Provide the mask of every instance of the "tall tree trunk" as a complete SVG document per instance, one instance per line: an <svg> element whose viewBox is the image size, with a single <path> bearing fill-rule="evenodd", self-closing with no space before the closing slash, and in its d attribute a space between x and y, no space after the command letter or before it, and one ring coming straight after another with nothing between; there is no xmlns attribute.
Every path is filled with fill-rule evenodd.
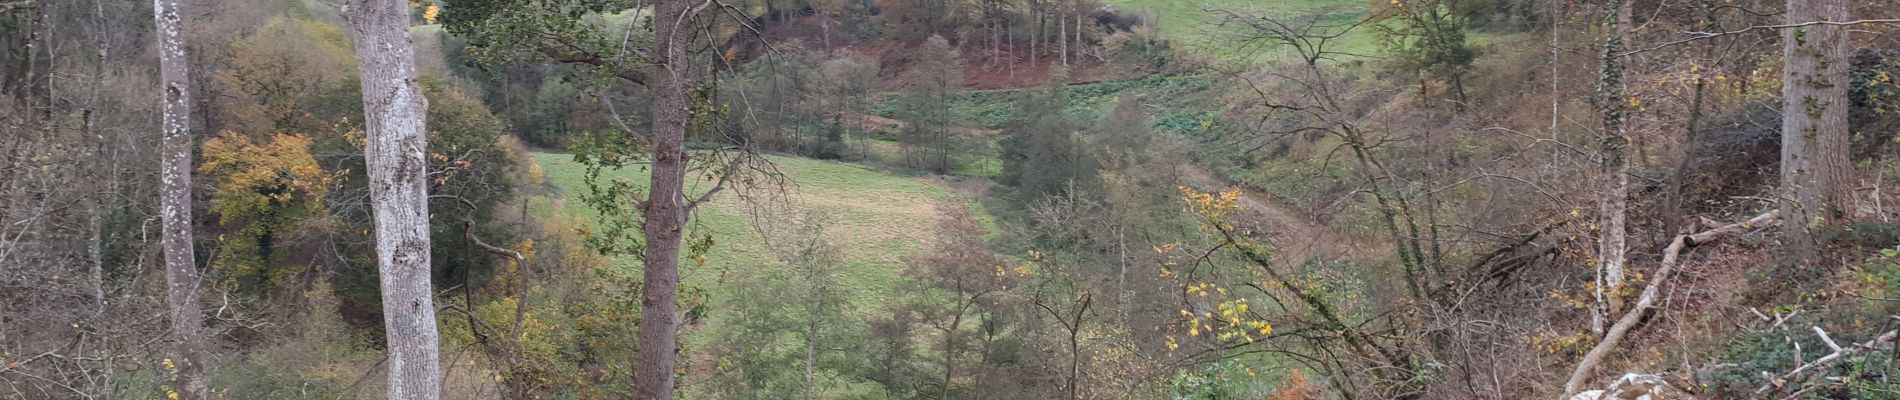
<svg viewBox="0 0 1900 400"><path fill-rule="evenodd" d="M993 9L987 12L990 18L986 21L985 25L989 28L990 36L989 68L993 70L997 67L999 55L1002 53L1000 45L1000 31L1001 23L997 19L998 13Z"/></svg>
<svg viewBox="0 0 1900 400"><path fill-rule="evenodd" d="M687 214L682 190L687 166L684 145L688 105L687 44L693 33L691 25L694 18L686 0L659 0L655 6L656 54L663 58L651 67L653 101L651 138L652 164L648 198L645 203L643 229L646 241L642 256L643 265L642 310L639 332L638 364L634 376L638 399L663 400L672 398L677 356L677 297L679 250Z"/></svg>
<svg viewBox="0 0 1900 400"><path fill-rule="evenodd" d="M817 338L819 323L819 315L823 308L824 297L819 295L815 278L809 292L814 295L814 303L809 310L806 337L806 355L804 376L805 380L804 399L809 400L813 398Z"/></svg>
<svg viewBox="0 0 1900 400"><path fill-rule="evenodd" d="M94 68L82 120L84 137L97 143L94 151L98 158L93 167L103 191L94 193L88 216L89 245L88 250L90 283L96 313L103 313L105 307L104 256L104 226L103 213L117 203L108 204L109 199L114 198L118 192L119 158L116 153L116 135L110 140L96 129L100 94L106 75L105 67L110 60L109 24L104 13L104 0L93 0L94 12L87 34L92 35L97 50Z"/></svg>
<svg viewBox="0 0 1900 400"><path fill-rule="evenodd" d="M1693 163L1692 154L1701 141L1700 125L1705 101L1707 84L1706 71L1698 69L1692 87L1692 94L1689 111L1685 125L1685 135L1679 160L1666 185L1666 196L1663 214L1663 234L1668 238L1682 233L1682 223L1685 219L1683 208L1683 188ZM1702 23L1704 31L1721 31L1716 10L1717 0L1705 0L1699 4L1699 10L1702 14ZM1712 66L1718 65L1716 51L1718 47L1715 43L1703 43L1702 53L1696 64L1707 63Z"/></svg>
<svg viewBox="0 0 1900 400"><path fill-rule="evenodd" d="M956 350L956 335L959 330L966 308L960 303L957 307L957 312L949 326L945 329L942 378L939 399L951 399L951 388L954 374Z"/></svg>
<svg viewBox="0 0 1900 400"><path fill-rule="evenodd" d="M1080 368L1079 339L1079 329L1071 328L1069 332L1068 341L1068 348L1071 357L1070 370L1067 379L1067 391L1068 397L1072 400L1080 400L1078 388Z"/></svg>
<svg viewBox="0 0 1900 400"><path fill-rule="evenodd" d="M1550 55L1549 76L1551 103L1549 134L1554 138L1559 127L1561 98L1559 84L1559 66L1561 52L1559 44L1562 13L1562 0L1552 0L1550 13L1550 38L1549 51Z"/></svg>
<svg viewBox="0 0 1900 400"><path fill-rule="evenodd" d="M425 126L427 103L418 80L409 28L408 2L400 0L353 0L346 15L359 64L367 137L365 152L376 243L388 357L388 395L390 399L436 399L440 397L439 341L431 281L430 225L425 175L427 171Z"/></svg>
<svg viewBox="0 0 1900 400"><path fill-rule="evenodd" d="M1019 61L1015 52L1017 44L1014 40L1013 26L1005 19L1004 24L1004 28L1006 39L1006 43L1008 44L1007 57L1008 76L1013 79L1015 77L1016 65Z"/></svg>
<svg viewBox="0 0 1900 400"><path fill-rule="evenodd" d="M1061 65L1065 67L1069 67L1069 55L1070 51L1069 42L1067 39L1067 25L1066 23L1067 17L1062 11L1064 4L1057 4L1058 12L1056 16L1056 21L1058 26L1058 30L1056 39L1060 45L1059 49L1060 55Z"/></svg>
<svg viewBox="0 0 1900 400"><path fill-rule="evenodd" d="M1784 65L1782 94L1784 101L1783 109L1780 206L1785 218L1782 235L1789 262L1804 262L1817 254L1816 230L1837 224L1847 213L1851 167L1848 154L1848 51L1849 29L1842 26L1812 25L1783 29ZM1794 24L1822 21L1845 21L1850 19L1851 2L1847 0L1788 0L1786 13L1787 23Z"/></svg>
<svg viewBox="0 0 1900 400"><path fill-rule="evenodd" d="M1074 7L1074 45L1075 61L1078 63L1082 62L1081 58L1086 49L1082 40L1083 31L1082 24L1082 16L1083 12L1081 8L1081 4L1078 0Z"/></svg>
<svg viewBox="0 0 1900 400"><path fill-rule="evenodd" d="M1032 0L1030 10L1035 20L1033 28L1028 38L1029 42L1028 56L1031 70L1035 68L1041 55L1038 51L1040 39L1044 36L1046 22L1046 18L1043 16L1038 2ZM1046 45L1041 45L1042 51L1046 51Z"/></svg>
<svg viewBox="0 0 1900 400"><path fill-rule="evenodd" d="M202 315L197 296L200 278L196 265L193 243L192 176L192 157L194 141L190 131L190 93L185 39L177 0L156 0L153 5L158 37L163 108L161 154L161 175L160 200L167 297L172 338L176 347L175 374L179 399L209 399L203 354Z"/></svg>
<svg viewBox="0 0 1900 400"><path fill-rule="evenodd" d="M1602 127L1600 146L1603 190L1599 205L1599 244L1597 283L1595 292L1597 303L1592 319L1593 332L1602 332L1605 316L1615 314L1620 308L1620 299L1617 293L1623 282L1626 259L1626 230L1628 187L1628 146L1630 142L1624 115L1627 110L1625 76L1625 57L1618 54L1623 51L1630 19L1629 9L1627 0L1612 0L1609 5L1614 13L1608 21L1610 36L1606 41L1601 57L1602 68L1597 89L1597 99Z"/></svg>

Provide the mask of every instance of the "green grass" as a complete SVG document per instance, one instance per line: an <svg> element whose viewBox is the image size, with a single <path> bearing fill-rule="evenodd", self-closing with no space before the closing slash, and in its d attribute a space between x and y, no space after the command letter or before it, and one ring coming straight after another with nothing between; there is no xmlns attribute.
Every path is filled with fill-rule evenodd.
<svg viewBox="0 0 1900 400"><path fill-rule="evenodd" d="M933 236L939 205L969 207L970 200L955 195L950 189L925 178L896 175L852 164L792 157L768 156L791 183L784 203L793 211L818 211L828 215L830 223L825 233L840 247L843 259L842 278L854 306L862 310L878 306L898 288L905 256L919 252ZM716 313L720 302L734 298L730 288L722 284L737 279L760 276L781 266L769 252L751 216L753 208L727 191L696 213L689 233L712 233L716 244L708 251L706 265L695 267L689 260L682 268L683 285L707 289ZM586 188L582 181L586 170L567 154L537 153L532 157L544 170L550 184L565 192L566 203L538 202L530 205L540 217L564 212L589 222L600 218L600 213L575 200ZM616 256L613 263L624 273L637 275L640 265L637 255ZM636 167L620 171L618 177L644 183L649 172ZM689 192L701 193L712 184L701 180L689 181ZM704 339L721 324L716 316L705 329L693 335ZM768 221L782 218L760 218Z"/></svg>
<svg viewBox="0 0 1900 400"><path fill-rule="evenodd" d="M1217 43L1220 38L1211 31L1218 20L1208 10L1229 10L1255 12L1287 17L1320 11L1345 13L1360 18L1368 11L1367 2L1360 0L1283 0L1269 1L1247 0L1105 0L1110 4L1121 8L1146 13L1158 25L1160 35L1193 50L1217 57L1242 55L1228 52L1231 47ZM1338 50L1368 54L1374 45L1369 33L1362 30L1356 32L1341 43Z"/></svg>
<svg viewBox="0 0 1900 400"><path fill-rule="evenodd" d="M1203 93L1212 86L1214 81L1207 77L1194 75L1157 75L1138 79L1070 85L1066 88L1069 98L1065 110L1082 121L1093 121L1107 114L1122 95L1138 95L1151 102L1168 101ZM1017 90L975 91L956 93L951 100L951 118L956 125L984 128L1001 128L1015 117L1020 101L1043 93L1044 88L1033 87ZM901 119L902 100L896 96L888 96L872 104L867 111L880 116Z"/></svg>

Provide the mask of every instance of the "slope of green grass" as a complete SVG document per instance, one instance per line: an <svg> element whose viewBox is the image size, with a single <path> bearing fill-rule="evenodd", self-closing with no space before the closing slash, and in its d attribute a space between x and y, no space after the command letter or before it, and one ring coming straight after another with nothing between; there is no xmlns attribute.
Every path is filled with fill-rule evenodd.
<svg viewBox="0 0 1900 400"><path fill-rule="evenodd" d="M765 203L773 212L762 218L752 218L758 207L736 198L732 191L724 192L695 214L689 233L711 233L716 244L707 252L705 266L696 266L688 259L682 269L684 286L706 288L715 308L736 294L722 282L760 276L782 266L767 247L755 221L778 221L813 210L829 217L826 233L842 252L842 280L856 308L875 307L897 289L905 256L919 252L934 235L939 205L967 207L970 200L958 197L948 188L924 178L900 176L852 164L792 157L768 157L791 183L779 200ZM587 221L597 220L601 214L575 199L587 188L582 181L586 170L567 154L535 153L532 159L542 166L550 183L564 192L567 202L533 204L543 217L557 212L575 215ZM637 275L640 265L637 255L615 256L614 263L625 273ZM649 172L642 168L630 168L617 173L620 178L644 183ZM701 193L712 185L710 181L689 180L689 192ZM769 226L765 231L792 230L794 226ZM714 318L707 329L717 329L718 318Z"/></svg>
<svg viewBox="0 0 1900 400"><path fill-rule="evenodd" d="M1068 102L1064 106L1069 113L1083 121L1092 121L1106 114L1122 95L1138 95L1153 101L1163 101L1185 96L1203 93L1214 82L1209 77L1195 75L1156 75L1143 78L1119 81L1108 81L1071 85L1067 87ZM996 90L959 92L950 99L951 117L958 126L999 129L1015 117L1021 100L1042 94L1045 88L1032 87L1018 90ZM884 117L901 119L905 117L901 111L905 105L899 96L887 96L872 104L868 112Z"/></svg>
<svg viewBox="0 0 1900 400"><path fill-rule="evenodd" d="M1289 17L1313 12L1342 13L1355 17L1363 17L1368 9L1368 2L1361 0L1281 0L1269 1L1247 0L1104 0L1110 5L1147 14L1154 22L1163 36L1194 50L1218 57L1244 55L1228 53L1233 47L1217 43L1219 37L1213 31L1218 20L1210 10L1230 10ZM1362 29L1346 38L1336 50L1368 54L1374 45L1369 33Z"/></svg>

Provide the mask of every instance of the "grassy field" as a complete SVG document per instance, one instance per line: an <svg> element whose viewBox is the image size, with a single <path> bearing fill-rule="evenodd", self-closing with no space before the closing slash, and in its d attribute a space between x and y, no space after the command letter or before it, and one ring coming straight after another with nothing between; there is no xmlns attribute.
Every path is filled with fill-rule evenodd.
<svg viewBox="0 0 1900 400"><path fill-rule="evenodd" d="M1110 81L1071 85L1066 88L1069 98L1064 106L1067 112L1081 121L1093 121L1103 116L1112 109L1120 96L1134 95L1152 102L1173 100L1178 97L1203 93L1214 81L1204 76L1187 75L1169 76L1156 75L1143 78L1123 81ZM974 91L957 93L950 98L951 118L958 126L989 129L1003 128L1016 114L1021 100L1042 94L1043 88L1028 88L1019 90ZM898 96L886 96L873 103L868 112L888 118L903 118L902 109L905 105Z"/></svg>
<svg viewBox="0 0 1900 400"><path fill-rule="evenodd" d="M1219 38L1213 34L1217 20L1209 10L1231 10L1252 12L1278 16L1290 16L1315 12L1342 13L1356 17L1363 17L1368 9L1368 3L1360 0L1284 0L1268 1L1246 0L1106 0L1110 5L1147 14L1155 20L1161 34L1190 48L1215 57L1242 56L1228 52L1231 47L1217 42ZM1345 39L1339 50L1367 53L1375 46L1369 34L1361 29Z"/></svg>
<svg viewBox="0 0 1900 400"><path fill-rule="evenodd" d="M777 216L809 211L821 212L829 218L827 233L841 249L844 267L843 279L853 303L861 308L880 304L897 289L905 255L914 254L933 237L939 206L969 207L972 201L955 195L949 188L928 178L900 176L852 164L792 157L768 157L792 183L780 201L766 202ZM751 216L760 208L739 200L729 190L695 214L690 232L711 233L716 243L708 253L704 267L683 266L683 285L702 287L709 292L714 306L735 294L723 283L758 276L782 267L771 254ZM585 169L567 154L535 153L532 158L542 166L550 183L564 192L567 199L575 199L584 188ZM599 213L576 200L533 204L539 218L562 212L592 222L600 217ZM637 256L620 256L613 261L627 273L636 274L640 266ZM643 169L631 168L620 172L622 178L644 182L648 173ZM699 180L689 182L689 192L702 192L712 183ZM713 318L706 329L718 329L719 319Z"/></svg>

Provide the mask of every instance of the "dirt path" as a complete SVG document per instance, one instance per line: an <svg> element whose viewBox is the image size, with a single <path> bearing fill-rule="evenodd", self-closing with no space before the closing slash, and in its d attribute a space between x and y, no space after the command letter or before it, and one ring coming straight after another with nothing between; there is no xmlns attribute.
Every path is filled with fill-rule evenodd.
<svg viewBox="0 0 1900 400"><path fill-rule="evenodd" d="M1282 205L1275 197L1241 185L1242 194L1238 202L1242 208L1235 222L1240 227L1257 229L1266 233L1276 250L1275 259L1282 262L1297 263L1312 260L1326 261L1352 259L1368 254L1371 244L1358 242L1348 235L1341 234L1328 227L1317 224ZM1235 186L1217 178L1205 168L1191 163L1185 163L1177 169L1182 173L1181 180L1200 191L1216 191Z"/></svg>
<svg viewBox="0 0 1900 400"><path fill-rule="evenodd" d="M856 112L845 112L840 114L842 122L848 125L865 129L890 129L901 130L907 126L908 122L903 120L875 115ZM959 126L947 127L950 132L960 135L972 137L991 137L1002 133L1001 129L993 129Z"/></svg>

